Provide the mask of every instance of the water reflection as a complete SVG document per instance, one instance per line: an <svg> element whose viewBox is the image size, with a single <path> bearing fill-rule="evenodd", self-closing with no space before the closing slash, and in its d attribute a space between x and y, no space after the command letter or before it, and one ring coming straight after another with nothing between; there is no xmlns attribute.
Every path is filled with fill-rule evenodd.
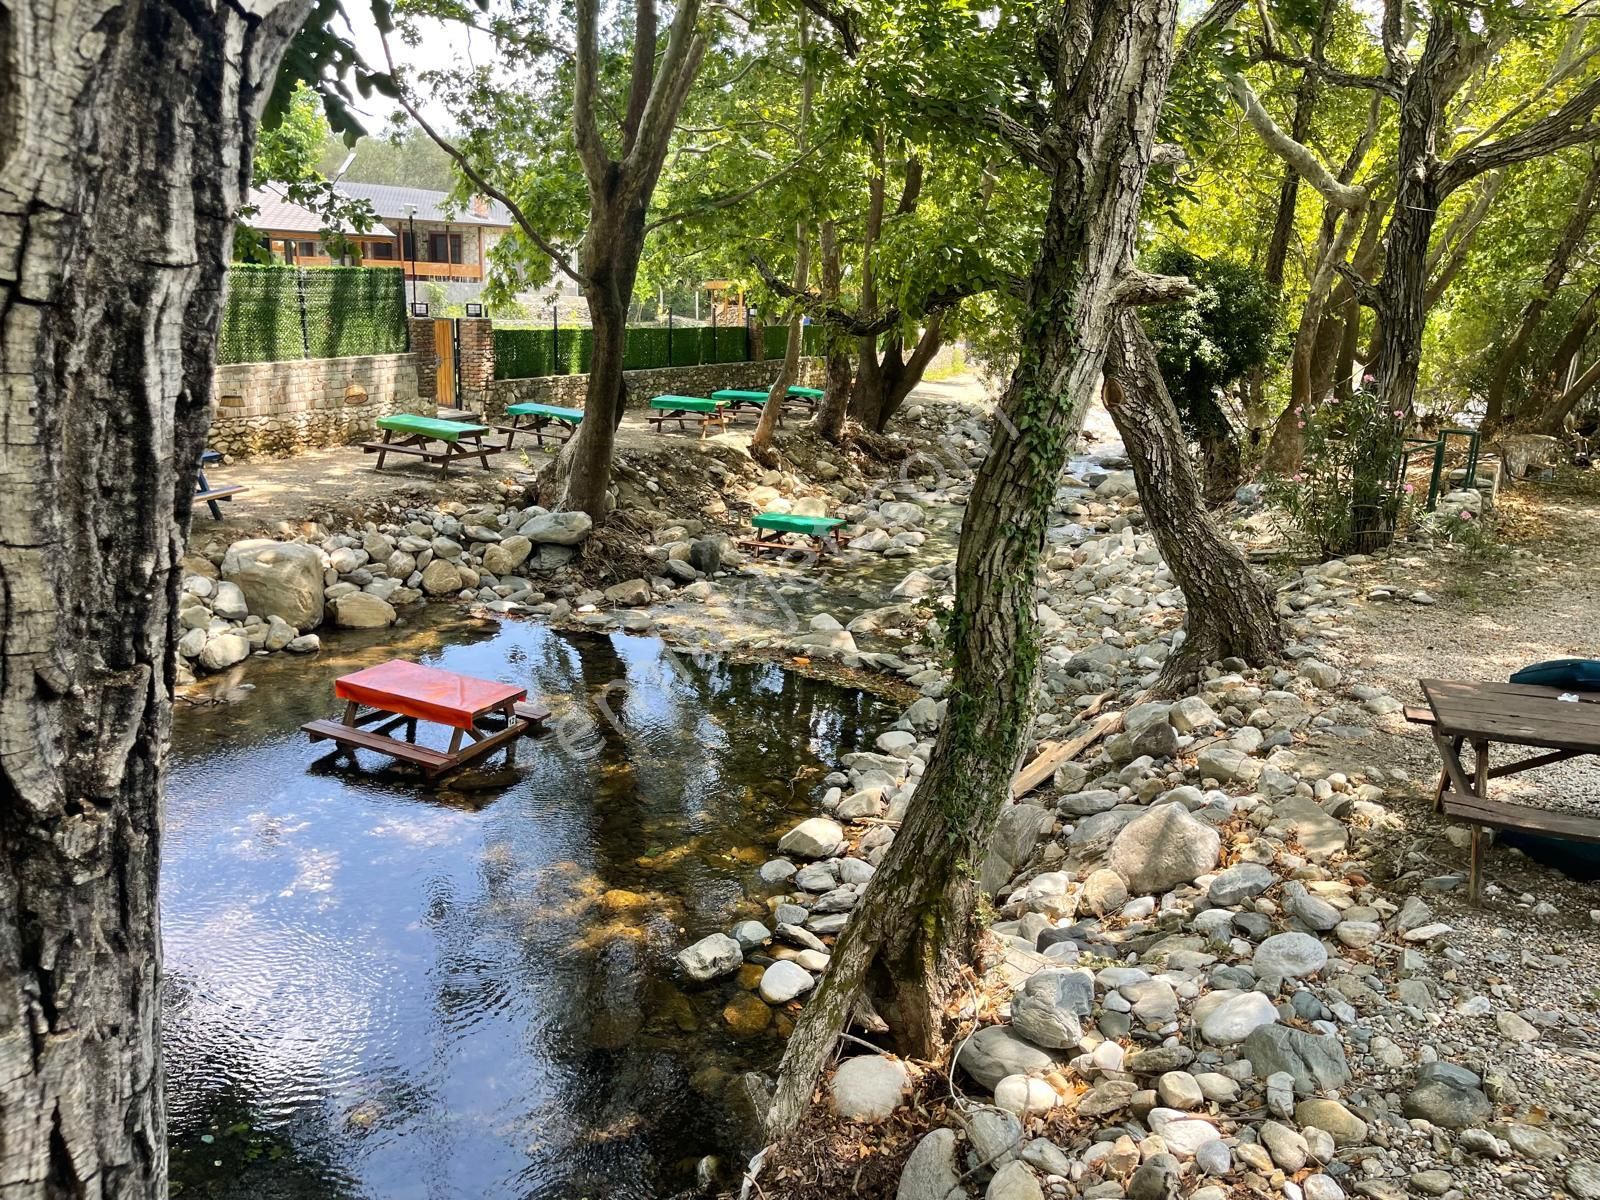
<svg viewBox="0 0 1600 1200"><path fill-rule="evenodd" d="M690 993L677 988L670 955L687 940L765 912L754 874L780 832L809 809L823 773L892 717L877 701L764 666L670 658L651 637L561 634L533 624L493 625L434 615L410 630L348 639L312 662L279 656L252 666L244 702L183 710L176 715L164 856L167 1048L176 1195L219 1197L658 1197L688 1184L696 1157L719 1150L720 1096L737 1071L776 1064L779 1023L736 1038L721 1013L741 992L737 979ZM552 733L522 745L515 770L467 773L434 789L366 754L360 773L338 766L297 732L300 722L333 713L332 678L396 655L526 685L553 709Z"/></svg>

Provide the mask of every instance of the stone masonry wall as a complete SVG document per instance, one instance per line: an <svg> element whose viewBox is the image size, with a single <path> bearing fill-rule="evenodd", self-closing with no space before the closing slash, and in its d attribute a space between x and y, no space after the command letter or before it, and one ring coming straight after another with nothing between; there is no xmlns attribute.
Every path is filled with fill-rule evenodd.
<svg viewBox="0 0 1600 1200"><path fill-rule="evenodd" d="M652 397L664 394L706 396L719 389L768 389L781 366L780 358L754 362L735 362L625 372L629 408L643 409ZM529 401L579 409L583 406L588 375L570 375L493 381L488 388L484 411L491 418L503 417L506 405ZM798 383L803 386L822 386L824 362L821 358L801 358Z"/></svg>
<svg viewBox="0 0 1600 1200"><path fill-rule="evenodd" d="M373 434L375 418L397 412L430 412L434 407L430 392L426 401L418 396L418 367L412 353L218 366L214 377L216 405L208 447L238 457L287 455L303 448L344 445Z"/></svg>

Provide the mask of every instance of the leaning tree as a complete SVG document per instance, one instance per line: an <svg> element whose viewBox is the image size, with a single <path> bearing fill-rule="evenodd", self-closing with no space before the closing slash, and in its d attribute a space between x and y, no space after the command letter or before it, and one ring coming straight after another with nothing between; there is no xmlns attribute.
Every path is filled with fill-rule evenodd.
<svg viewBox="0 0 1600 1200"><path fill-rule="evenodd" d="M5 651L0 694L0 1197L164 1198L167 1160L159 1031L160 956L157 897L161 802L175 658L176 599L197 461L210 419L215 338L234 213L247 186L256 129L287 47L313 7L312 0L197 1L12 0L0 8L0 386L5 432L0 448L0 633Z"/></svg>

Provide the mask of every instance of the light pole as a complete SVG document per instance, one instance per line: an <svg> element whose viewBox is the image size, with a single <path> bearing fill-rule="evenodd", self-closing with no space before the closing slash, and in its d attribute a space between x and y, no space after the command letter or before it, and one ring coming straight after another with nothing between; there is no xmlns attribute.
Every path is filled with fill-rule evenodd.
<svg viewBox="0 0 1600 1200"><path fill-rule="evenodd" d="M408 203L405 207L407 211L409 226L410 253L407 257L409 261L409 271L412 283L412 305L415 312L417 286L416 263L417 247L415 227L415 215L418 207L413 203Z"/></svg>

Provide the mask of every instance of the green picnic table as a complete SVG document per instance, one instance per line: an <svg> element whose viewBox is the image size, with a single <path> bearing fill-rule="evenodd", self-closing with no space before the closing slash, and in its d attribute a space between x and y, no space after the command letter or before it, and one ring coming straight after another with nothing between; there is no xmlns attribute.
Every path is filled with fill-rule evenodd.
<svg viewBox="0 0 1600 1200"><path fill-rule="evenodd" d="M758 417L765 406L769 392L751 389L722 389L712 393L712 399L724 402L728 407L730 415L737 415L742 409L749 408L754 409ZM781 413L778 419L780 426L782 422Z"/></svg>
<svg viewBox="0 0 1600 1200"><path fill-rule="evenodd" d="M788 397L807 400L814 402L819 401L824 397L824 390L816 388L792 385L787 388Z"/></svg>
<svg viewBox="0 0 1600 1200"><path fill-rule="evenodd" d="M396 414L377 418L375 425L384 432L382 442L361 442L363 453L377 453L376 469L381 469L386 456L391 453L415 455L427 462L438 463L446 474L451 461L466 458L479 458L484 468L489 468L488 455L504 450L504 445L482 442L483 435L490 432L490 426L412 414Z"/></svg>
<svg viewBox="0 0 1600 1200"><path fill-rule="evenodd" d="M546 436L558 444L568 441L583 418L583 410L530 402L522 402L506 406L505 414L512 419L510 424L496 425L497 429L507 433L506 448L510 449L518 432L532 432L538 446L543 447Z"/></svg>
<svg viewBox="0 0 1600 1200"><path fill-rule="evenodd" d="M680 431L686 428L686 423L692 413L698 417L700 437L703 441L708 428L713 424L721 431L726 432L725 402L718 399L667 394L655 397L648 403L653 415L648 418L648 423L653 424L658 432L663 432L666 421L675 420Z"/></svg>
<svg viewBox="0 0 1600 1200"><path fill-rule="evenodd" d="M745 539L740 544L757 552L772 551L781 552L794 549L792 545L781 540L784 535L798 535L809 538L819 553L826 553L830 546L837 553L840 548L837 529L846 523L841 518L807 516L789 513L761 512L752 517L752 524L758 532L755 539Z"/></svg>

